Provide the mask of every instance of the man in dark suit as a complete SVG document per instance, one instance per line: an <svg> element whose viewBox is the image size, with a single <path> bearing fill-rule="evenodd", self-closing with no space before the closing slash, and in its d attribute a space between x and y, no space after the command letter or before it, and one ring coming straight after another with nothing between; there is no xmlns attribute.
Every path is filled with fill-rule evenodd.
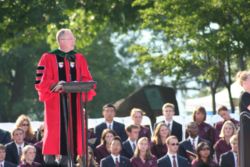
<svg viewBox="0 0 250 167"><path fill-rule="evenodd" d="M10 142L11 141L11 137L9 132L4 130L0 129L0 143L4 145Z"/></svg>
<svg viewBox="0 0 250 167"><path fill-rule="evenodd" d="M187 126L187 132L189 136L188 138L180 143L179 149L178 151L179 155L180 155L188 159L190 163L192 160L196 158L196 149L197 145L201 142L205 142L209 143L210 142L206 140L199 137L198 134L199 133L198 124L195 122L189 122Z"/></svg>
<svg viewBox="0 0 250 167"><path fill-rule="evenodd" d="M13 163L17 165L18 165L20 161L20 157L22 153L22 151L23 147L27 144L24 141L24 137L25 135L23 129L19 128L15 128L12 133L12 135L13 141L7 144L6 145L6 156L5 160Z"/></svg>
<svg viewBox="0 0 250 167"><path fill-rule="evenodd" d="M239 162L238 155L238 137L237 135L233 135L230 139L230 144L232 148L231 150L225 153L220 156L220 163L219 161L220 167L239 167L238 162Z"/></svg>
<svg viewBox="0 0 250 167"><path fill-rule="evenodd" d="M128 158L129 158L129 159L133 157L136 146L136 143L138 139L139 135L140 128L136 125L130 125L126 128L127 136L128 134L128 138L127 140L123 142L122 147L123 148L122 151L122 155L123 155Z"/></svg>
<svg viewBox="0 0 250 167"><path fill-rule="evenodd" d="M5 162L6 152L6 147L2 144L0 144L0 167L14 167L18 166L10 162L6 161Z"/></svg>
<svg viewBox="0 0 250 167"><path fill-rule="evenodd" d="M190 164L187 159L177 154L178 149L179 145L179 144L178 140L176 136L170 136L166 139L166 143L168 148L168 153L157 161L158 167L191 167Z"/></svg>
<svg viewBox="0 0 250 167"><path fill-rule="evenodd" d="M102 159L100 163L100 167L132 167L132 166L129 159L121 155L120 154L120 153L122 149L122 144L121 139L117 136L115 137L114 137L111 143L111 155L107 156L107 157Z"/></svg>
<svg viewBox="0 0 250 167"><path fill-rule="evenodd" d="M108 128L111 129L116 132L117 135L120 136L121 140L124 141L127 139L127 134L126 136L125 128L124 124L114 121L113 118L115 117L116 109L112 104L107 104L103 106L103 110L102 113L105 120L106 121L100 124L95 127L95 133L97 140L96 138L95 146L99 145L100 144L100 140L101 136L103 130Z"/></svg>
<svg viewBox="0 0 250 167"><path fill-rule="evenodd" d="M173 120L173 116L175 115L175 108L174 104L169 103L165 103L162 108L162 113L165 119L164 121L160 121L162 122L166 123L166 124L170 130L171 135L173 135L177 137L179 141L182 141L183 132L182 131L182 125ZM156 127L158 123L155 123L154 128Z"/></svg>

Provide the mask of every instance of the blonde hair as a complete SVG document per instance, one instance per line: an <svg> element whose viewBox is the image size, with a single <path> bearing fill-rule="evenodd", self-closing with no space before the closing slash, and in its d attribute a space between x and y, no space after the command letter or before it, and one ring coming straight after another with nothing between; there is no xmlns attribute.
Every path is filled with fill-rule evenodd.
<svg viewBox="0 0 250 167"><path fill-rule="evenodd" d="M138 108L132 108L131 113L130 111L130 116L133 117L136 113L140 113L142 116L146 114L145 113L142 109Z"/></svg>
<svg viewBox="0 0 250 167"><path fill-rule="evenodd" d="M145 141L148 143L148 149L147 147L146 153L145 160L150 160L153 156L150 149L149 143L149 139L146 137L142 137L138 140L134 154L133 158L134 157L140 157L140 151L138 146L140 142L141 144L144 140Z"/></svg>
<svg viewBox="0 0 250 167"><path fill-rule="evenodd" d="M176 136L172 135L168 137L167 136L166 143L168 146L170 144L170 140L175 139L178 141L178 138Z"/></svg>
<svg viewBox="0 0 250 167"><path fill-rule="evenodd" d="M25 161L25 156L30 149L33 149L35 152L36 154L36 148L32 145L28 145L24 146L24 148L22 150L21 160L24 161ZM34 161L34 160L33 159L33 161Z"/></svg>
<svg viewBox="0 0 250 167"><path fill-rule="evenodd" d="M175 113L175 108L174 104L170 103L165 103L162 107L162 112L165 108L169 107L172 108Z"/></svg>
<svg viewBox="0 0 250 167"><path fill-rule="evenodd" d="M238 143L238 136L239 135L235 134L230 138L230 144L237 143Z"/></svg>
<svg viewBox="0 0 250 167"><path fill-rule="evenodd" d="M233 129L233 134L232 135L236 134L236 128L233 122L229 120L225 122L222 127L219 137L224 138L225 136L224 131L226 126L228 125L232 127Z"/></svg>
<svg viewBox="0 0 250 167"><path fill-rule="evenodd" d="M243 86L243 82L247 80L250 75L250 71L240 71L236 74L236 78L238 82L241 86Z"/></svg>
<svg viewBox="0 0 250 167"><path fill-rule="evenodd" d="M158 145L159 144L163 144L163 142L161 140L160 134L160 130L162 126L164 126L168 129L169 133L170 131L168 127L165 123L162 122L162 123L157 124L157 125L154 131L152 139L152 142Z"/></svg>
<svg viewBox="0 0 250 167"><path fill-rule="evenodd" d="M29 139L33 139L34 138L34 134L33 130L31 126L31 122L30 117L27 116L27 115L21 114L23 115L20 115L17 119L15 123L15 127L17 128L21 128L24 121L28 122L29 125L28 128L27 132L25 132L25 138Z"/></svg>

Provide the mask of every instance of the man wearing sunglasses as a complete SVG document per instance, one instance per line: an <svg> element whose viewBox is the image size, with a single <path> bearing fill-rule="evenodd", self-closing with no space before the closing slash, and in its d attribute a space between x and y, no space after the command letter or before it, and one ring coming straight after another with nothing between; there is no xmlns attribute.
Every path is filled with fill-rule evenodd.
<svg viewBox="0 0 250 167"><path fill-rule="evenodd" d="M187 159L177 154L179 146L178 138L175 136L169 136L166 140L167 147L168 149L168 153L157 161L158 167L191 167L189 161L188 163Z"/></svg>

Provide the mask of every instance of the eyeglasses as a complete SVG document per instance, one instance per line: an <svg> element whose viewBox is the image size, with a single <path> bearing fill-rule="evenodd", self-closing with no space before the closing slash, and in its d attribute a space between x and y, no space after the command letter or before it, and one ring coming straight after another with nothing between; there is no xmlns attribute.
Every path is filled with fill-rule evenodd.
<svg viewBox="0 0 250 167"><path fill-rule="evenodd" d="M24 122L22 125L23 126L29 126L29 123L25 124Z"/></svg>
<svg viewBox="0 0 250 167"><path fill-rule="evenodd" d="M179 143L172 143L169 145L175 146L179 146Z"/></svg>

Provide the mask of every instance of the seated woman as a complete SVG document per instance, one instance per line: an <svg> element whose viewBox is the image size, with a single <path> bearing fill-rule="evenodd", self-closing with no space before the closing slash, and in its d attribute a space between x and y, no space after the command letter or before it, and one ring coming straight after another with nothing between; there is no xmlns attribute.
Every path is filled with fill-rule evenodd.
<svg viewBox="0 0 250 167"><path fill-rule="evenodd" d="M167 149L166 140L169 135L170 135L170 131L166 124L164 123L158 123L154 131L153 138L152 136L151 150L152 154L156 156L157 158L158 159L165 155L167 153Z"/></svg>
<svg viewBox="0 0 250 167"><path fill-rule="evenodd" d="M143 110L142 110L138 108L133 108L131 111L130 115L133 122L133 124L137 125L140 129L139 133L139 137L138 139L142 137L148 137L149 141L151 137L151 133L149 128L145 126L141 125L144 113Z"/></svg>
<svg viewBox="0 0 250 167"><path fill-rule="evenodd" d="M88 147L88 162L87 160L88 164L87 162L87 167L98 167L98 165L96 161L95 160L93 149L89 146ZM76 167L83 167L82 159L78 156L77 158L78 164L77 162Z"/></svg>
<svg viewBox="0 0 250 167"><path fill-rule="evenodd" d="M212 157L210 147L208 143L206 142L202 142L198 144L196 151L197 155L196 160L195 158L192 162L192 167L219 167L212 159Z"/></svg>
<svg viewBox="0 0 250 167"><path fill-rule="evenodd" d="M220 156L222 154L230 150L231 150L230 139L235 133L236 135L236 128L233 122L229 120L227 121L223 124L222 129L220 135L219 134L220 139L215 143L214 148L216 154L217 162L219 162Z"/></svg>
<svg viewBox="0 0 250 167"><path fill-rule="evenodd" d="M205 108L200 106L201 107L197 107L193 113L193 121L197 123L198 124L199 132L199 137L200 137L209 141L211 145L214 145L215 141L215 130L212 126L205 122L206 118L206 112Z"/></svg>
<svg viewBox="0 0 250 167"><path fill-rule="evenodd" d="M116 137L116 133L113 130L109 129L105 129L102 133L101 140L101 144L97 146L95 150L94 149L94 154L96 158L97 163L99 164L101 159L109 155L110 155L110 148L111 142L114 137L115 135Z"/></svg>
<svg viewBox="0 0 250 167"><path fill-rule="evenodd" d="M43 165L43 166L45 165L44 158L42 152L43 143L44 129L44 124L41 124L37 131L37 136L40 136L36 138L41 140L37 142L34 144L34 145L36 149L36 154L35 161Z"/></svg>
<svg viewBox="0 0 250 167"><path fill-rule="evenodd" d="M17 119L15 124L16 128L20 128L23 129L25 133L25 137L24 141L28 143L33 144L37 142L37 141L31 126L31 121L29 117L25 115L21 114L23 115L20 115Z"/></svg>
<svg viewBox="0 0 250 167"><path fill-rule="evenodd" d="M147 137L143 137L138 140L134 155L131 159L131 161L132 167L157 167L157 158L153 155L152 154L150 150L150 145L149 141Z"/></svg>
<svg viewBox="0 0 250 167"><path fill-rule="evenodd" d="M20 163L19 167L42 167L42 165L40 163L36 162L34 162L34 161L36 154L36 150L34 146L30 145L26 145L23 149L22 152L21 161L21 165Z"/></svg>

